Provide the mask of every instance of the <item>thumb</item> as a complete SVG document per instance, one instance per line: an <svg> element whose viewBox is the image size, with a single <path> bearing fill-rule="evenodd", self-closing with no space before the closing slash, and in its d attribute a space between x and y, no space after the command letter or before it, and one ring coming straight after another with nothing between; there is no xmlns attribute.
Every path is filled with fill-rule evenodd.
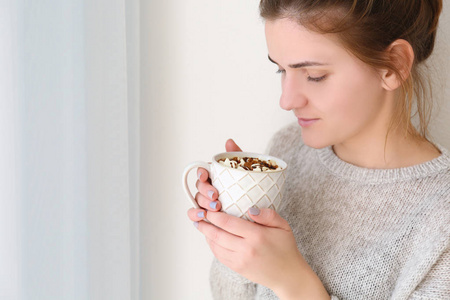
<svg viewBox="0 0 450 300"><path fill-rule="evenodd" d="M242 152L241 148L235 143L233 139L228 139L225 146L227 152Z"/></svg>
<svg viewBox="0 0 450 300"><path fill-rule="evenodd" d="M257 223L270 227L278 228L286 230L291 230L289 225L287 221L280 216L275 210L267 208L258 209L257 207L253 206L248 211L248 213L249 217Z"/></svg>

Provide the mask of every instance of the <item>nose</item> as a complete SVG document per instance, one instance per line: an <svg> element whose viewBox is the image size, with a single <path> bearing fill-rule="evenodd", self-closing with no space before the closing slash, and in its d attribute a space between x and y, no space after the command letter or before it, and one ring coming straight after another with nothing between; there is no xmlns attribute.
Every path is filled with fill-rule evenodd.
<svg viewBox="0 0 450 300"><path fill-rule="evenodd" d="M280 107L283 109L288 111L305 106L308 102L306 95L302 91L301 85L299 80L294 77L289 78L287 75L282 82L282 93L280 99Z"/></svg>

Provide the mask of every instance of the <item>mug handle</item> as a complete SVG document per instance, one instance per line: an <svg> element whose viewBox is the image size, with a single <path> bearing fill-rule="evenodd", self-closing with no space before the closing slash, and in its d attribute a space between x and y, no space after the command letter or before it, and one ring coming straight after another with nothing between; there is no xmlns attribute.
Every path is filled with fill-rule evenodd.
<svg viewBox="0 0 450 300"><path fill-rule="evenodd" d="M189 174L192 169L200 167L205 168L210 174L211 172L210 163L208 163L200 161L190 163L188 166L185 167L182 178L182 182L184 189L185 192L192 204L195 208L200 208L189 188L187 180Z"/></svg>

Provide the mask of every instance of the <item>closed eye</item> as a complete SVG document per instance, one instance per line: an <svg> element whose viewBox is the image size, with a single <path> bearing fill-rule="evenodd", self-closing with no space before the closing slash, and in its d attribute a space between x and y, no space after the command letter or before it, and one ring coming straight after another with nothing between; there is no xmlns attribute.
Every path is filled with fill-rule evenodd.
<svg viewBox="0 0 450 300"><path fill-rule="evenodd" d="M324 80L327 76L328 75L324 75L320 77L314 77L308 76L307 79L308 81L315 82L320 82ZM285 70L279 69L275 72L278 74L282 74L286 72Z"/></svg>
<svg viewBox="0 0 450 300"><path fill-rule="evenodd" d="M323 81L326 77L326 75L319 77L312 77L308 76L308 81L317 82Z"/></svg>

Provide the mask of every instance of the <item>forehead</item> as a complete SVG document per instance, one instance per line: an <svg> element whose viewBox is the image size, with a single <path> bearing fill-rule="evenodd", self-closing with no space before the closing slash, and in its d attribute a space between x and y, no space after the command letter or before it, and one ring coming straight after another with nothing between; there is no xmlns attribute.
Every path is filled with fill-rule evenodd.
<svg viewBox="0 0 450 300"><path fill-rule="evenodd" d="M341 45L337 36L332 34L321 34L310 30L292 20L285 18L286 19L266 20L265 27L266 40L270 56L276 60L284 60L289 61L301 59L331 59L337 55L341 55L348 54L345 48Z"/></svg>

